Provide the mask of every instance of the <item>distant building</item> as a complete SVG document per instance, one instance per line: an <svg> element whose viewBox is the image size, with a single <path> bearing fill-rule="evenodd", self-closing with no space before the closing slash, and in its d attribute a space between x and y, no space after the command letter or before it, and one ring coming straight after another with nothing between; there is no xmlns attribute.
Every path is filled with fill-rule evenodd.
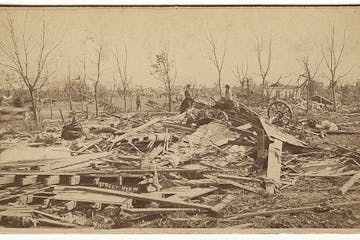
<svg viewBox="0 0 360 240"><path fill-rule="evenodd" d="M280 83L275 83L265 87L265 92L269 98L274 98L281 99L285 100L298 99L301 97L301 92L298 87L290 85L284 85Z"/></svg>

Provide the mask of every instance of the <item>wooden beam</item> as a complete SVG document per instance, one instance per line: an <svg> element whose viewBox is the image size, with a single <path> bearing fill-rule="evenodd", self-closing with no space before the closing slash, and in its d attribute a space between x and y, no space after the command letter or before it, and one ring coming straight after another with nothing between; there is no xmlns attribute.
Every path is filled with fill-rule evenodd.
<svg viewBox="0 0 360 240"><path fill-rule="evenodd" d="M15 179L15 175L7 175L5 176L0 176L0 185L5 185L14 183Z"/></svg>
<svg viewBox="0 0 360 240"><path fill-rule="evenodd" d="M183 201L173 200L169 200L169 199L152 196L126 192L120 191L118 190L106 189L94 187L79 186L75 187L66 186L64 189L69 189L73 190L75 189L79 190L95 192L112 195L143 201L148 202L157 202L163 204L176 206L183 207L197 208L203 210L211 210L211 206L209 206L202 204L192 203Z"/></svg>
<svg viewBox="0 0 360 240"><path fill-rule="evenodd" d="M217 190L219 188L215 187L210 187L212 188L195 188L188 190L184 192L177 193L172 196L171 196L166 199L179 200L186 200L196 198L201 196L206 195ZM160 191L159 193L161 193Z"/></svg>
<svg viewBox="0 0 360 240"><path fill-rule="evenodd" d="M282 141L276 139L275 138L273 143L269 144L268 154L267 171L267 179L271 179L271 182L266 182L266 191L271 194L274 194L275 190L275 185L273 184L279 184L281 183L280 179L281 173L281 163L282 145Z"/></svg>
<svg viewBox="0 0 360 240"><path fill-rule="evenodd" d="M345 194L360 178L360 171L358 172L351 177L339 190L340 190L341 194Z"/></svg>
<svg viewBox="0 0 360 240"><path fill-rule="evenodd" d="M185 213L191 212L195 212L199 210L196 208L124 208L123 210L128 213L137 214L165 214L177 212L187 212Z"/></svg>
<svg viewBox="0 0 360 240"><path fill-rule="evenodd" d="M75 156L71 158L67 159L64 159L64 161L59 163L51 164L39 167L40 169L38 170L42 171L57 170L63 168L73 166L82 163L97 159L104 157L110 156L112 154L108 152L103 152L103 153L83 154L84 155Z"/></svg>

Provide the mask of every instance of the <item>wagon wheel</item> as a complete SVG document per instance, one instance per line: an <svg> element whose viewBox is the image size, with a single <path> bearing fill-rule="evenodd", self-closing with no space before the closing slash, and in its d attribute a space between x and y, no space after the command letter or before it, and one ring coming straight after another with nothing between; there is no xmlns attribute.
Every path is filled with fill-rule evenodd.
<svg viewBox="0 0 360 240"><path fill-rule="evenodd" d="M273 102L269 105L267 112L269 118L272 122L274 124L280 126L284 126L290 123L293 116L293 113L289 105L287 103L278 100Z"/></svg>

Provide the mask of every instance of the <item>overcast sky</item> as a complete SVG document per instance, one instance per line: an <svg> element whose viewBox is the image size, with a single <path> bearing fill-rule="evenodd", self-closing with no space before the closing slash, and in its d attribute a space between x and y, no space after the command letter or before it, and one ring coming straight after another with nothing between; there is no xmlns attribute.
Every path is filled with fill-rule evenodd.
<svg viewBox="0 0 360 240"><path fill-rule="evenodd" d="M260 82L255 48L256 36L263 37L266 42L272 35L272 58L268 82L275 82L280 75L289 77L283 79L282 83L295 82L299 74L303 73L301 58L308 56L313 64L318 63L322 57L321 44L327 45L332 24L336 26L337 39L341 42L343 32L346 27L346 42L343 61L339 71L345 72L351 69L351 73L344 79L345 83L353 82L360 78L360 7L296 7L286 7L264 8L260 7L214 8L108 8L21 8L11 9L21 32L25 14L28 10L28 32L35 40L39 33L40 20L45 17L47 24L49 39L53 42L62 39L61 44L53 55L52 66L56 71L54 78L58 81L63 80L67 73L67 66L70 58L72 76L82 74L82 60L86 58L88 75L94 78L96 66L96 51L102 41L104 46L104 56L102 81L111 83L114 67L113 50L117 46L120 52L124 43L128 47L128 70L135 85L156 86L160 84L150 73L151 67L157 53L164 47L169 47L171 56L176 60L178 84L194 83L214 86L216 79L216 69L206 57L209 51L208 36L212 33L220 52L224 46L225 40L227 49L223 73L223 84L237 85L232 73L238 64L249 62L249 74L255 81ZM324 62L320 68L318 80L325 81L326 68ZM3 22L9 9L1 8L0 12ZM7 36L1 33L0 39L6 40ZM36 52L35 45L32 50Z"/></svg>

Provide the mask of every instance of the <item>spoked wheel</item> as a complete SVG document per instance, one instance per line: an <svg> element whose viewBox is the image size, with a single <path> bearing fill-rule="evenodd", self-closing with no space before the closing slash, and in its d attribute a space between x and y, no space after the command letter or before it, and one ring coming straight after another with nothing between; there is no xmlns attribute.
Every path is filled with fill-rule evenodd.
<svg viewBox="0 0 360 240"><path fill-rule="evenodd" d="M293 114L292 110L289 105L285 102L277 100L276 100L269 105L267 112L269 118L273 124L280 126L285 126L289 124L290 123L293 116Z"/></svg>

